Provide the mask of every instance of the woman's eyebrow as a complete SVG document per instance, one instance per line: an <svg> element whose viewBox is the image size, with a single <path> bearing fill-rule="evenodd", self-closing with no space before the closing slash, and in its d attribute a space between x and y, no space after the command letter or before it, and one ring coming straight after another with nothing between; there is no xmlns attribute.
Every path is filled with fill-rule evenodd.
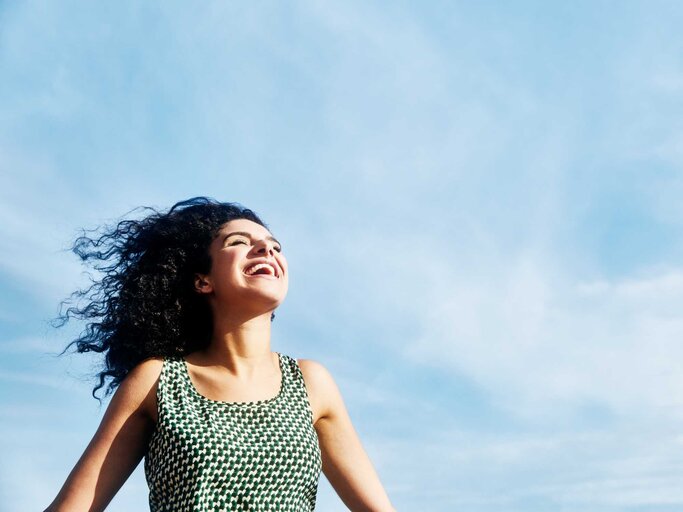
<svg viewBox="0 0 683 512"><path fill-rule="evenodd" d="M252 239L252 237L250 233L241 231L235 231L237 232L232 232L227 234L223 239L223 243L224 242L231 236L238 235L244 236L250 239ZM273 241L279 245L280 246L282 245L281 244L277 239L272 236L267 236L266 239Z"/></svg>

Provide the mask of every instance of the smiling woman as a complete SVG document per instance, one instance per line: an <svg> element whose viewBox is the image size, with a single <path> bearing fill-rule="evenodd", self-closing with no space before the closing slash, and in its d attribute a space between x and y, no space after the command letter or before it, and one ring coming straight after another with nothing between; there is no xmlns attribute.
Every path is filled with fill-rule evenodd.
<svg viewBox="0 0 683 512"><path fill-rule="evenodd" d="M151 511L313 511L321 469L346 505L353 511L390 511L394 510L355 431L335 381L322 363L271 351L270 340L274 311L287 296L289 273L282 247L256 213L236 203L221 203L203 196L176 203L167 213L156 212L141 221L125 220L96 240L83 236L77 239L72 250L84 260L111 261L109 266L95 266L106 274L89 289L72 294L93 300L82 308L69 308L57 327L69 321L69 314L91 321L83 335L66 346L76 345L78 352L104 352L104 366L92 396L109 380L105 395L114 393L100 426L47 511L103 511L143 458Z"/></svg>

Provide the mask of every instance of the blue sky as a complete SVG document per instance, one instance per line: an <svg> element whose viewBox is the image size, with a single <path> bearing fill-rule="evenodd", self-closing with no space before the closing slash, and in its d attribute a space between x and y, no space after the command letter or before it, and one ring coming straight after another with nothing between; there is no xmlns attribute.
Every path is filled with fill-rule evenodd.
<svg viewBox="0 0 683 512"><path fill-rule="evenodd" d="M54 357L84 326L73 322L58 331L49 326L61 300L88 280L76 256L65 250L82 229L113 222L141 204L164 209L196 194L242 203L260 213L282 243L291 271L289 294L273 325L272 349L325 364L338 382L355 426L396 508L401 511L540 512L670 511L683 509L683 237L683 6L678 2L308 2L99 3L67 2L0 3L0 451L0 502L10 510L39 510L51 501L92 436L104 411L90 395L97 358L84 355ZM113 511L146 510L147 491L141 464L107 509ZM322 512L346 510L323 476L317 503Z"/></svg>

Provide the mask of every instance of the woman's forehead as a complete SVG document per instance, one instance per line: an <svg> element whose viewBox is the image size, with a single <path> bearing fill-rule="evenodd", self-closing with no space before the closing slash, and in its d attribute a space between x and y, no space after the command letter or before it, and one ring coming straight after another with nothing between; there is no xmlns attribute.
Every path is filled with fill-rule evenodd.
<svg viewBox="0 0 683 512"><path fill-rule="evenodd" d="M271 234L270 231L261 225L248 219L235 219L222 225L219 232L222 234L226 235L232 231L242 231L261 236L267 236Z"/></svg>

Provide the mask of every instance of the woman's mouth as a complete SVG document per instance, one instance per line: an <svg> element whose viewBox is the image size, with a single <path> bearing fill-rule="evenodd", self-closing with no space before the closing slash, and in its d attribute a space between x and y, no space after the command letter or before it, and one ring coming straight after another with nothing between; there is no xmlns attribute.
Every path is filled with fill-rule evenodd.
<svg viewBox="0 0 683 512"><path fill-rule="evenodd" d="M243 273L248 277L259 277L273 279L278 279L279 277L277 269L273 263L267 262L261 262L251 265L244 269Z"/></svg>

